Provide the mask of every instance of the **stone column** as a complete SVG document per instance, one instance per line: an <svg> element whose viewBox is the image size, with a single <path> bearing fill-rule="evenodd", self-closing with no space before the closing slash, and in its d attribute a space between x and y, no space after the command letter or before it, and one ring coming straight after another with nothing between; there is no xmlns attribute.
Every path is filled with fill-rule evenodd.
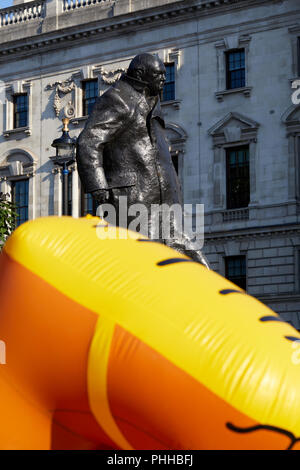
<svg viewBox="0 0 300 470"><path fill-rule="evenodd" d="M62 216L62 179L61 168L57 167L53 169L54 179L54 195L53 193L54 201L54 215Z"/></svg>
<svg viewBox="0 0 300 470"><path fill-rule="evenodd" d="M249 145L249 167L250 189L250 201L249 206L258 204L257 203L257 180L256 182L257 176L257 154L256 156L257 150L257 146L256 142L257 142L256 138L250 140Z"/></svg>
<svg viewBox="0 0 300 470"><path fill-rule="evenodd" d="M7 178L5 177L1 177L0 180L0 193L4 193L5 194L9 193L9 187L7 183Z"/></svg>
<svg viewBox="0 0 300 470"><path fill-rule="evenodd" d="M31 175L27 175L28 177L28 182L29 186L28 191L28 219L30 220L35 219L36 215L36 202L35 187L36 179L35 174Z"/></svg>
<svg viewBox="0 0 300 470"><path fill-rule="evenodd" d="M224 170L224 162L222 162L222 154L224 153L224 149L218 145L214 145L214 162L213 179L214 183L213 194L213 203L215 208L223 209L224 196L226 199L226 195L227 194L223 193L224 189L222 183L222 179L226 173L226 163L225 166L225 173ZM225 186L226 188L226 181Z"/></svg>

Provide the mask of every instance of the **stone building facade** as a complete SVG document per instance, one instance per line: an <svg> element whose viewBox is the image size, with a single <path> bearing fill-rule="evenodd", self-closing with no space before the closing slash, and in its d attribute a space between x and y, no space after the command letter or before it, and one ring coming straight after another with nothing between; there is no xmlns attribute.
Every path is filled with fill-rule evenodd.
<svg viewBox="0 0 300 470"><path fill-rule="evenodd" d="M21 194L26 207L23 213L24 219L62 213L62 177L60 168L53 164L54 149L50 145L61 133L61 120L66 114L70 119L70 136L78 136L87 118L84 112L87 83L96 83L99 95L125 70L133 56L140 52L155 52L173 69L170 78L172 93L162 102L172 154L176 163L183 190L185 203L205 204L205 251L214 270L233 279L300 329L300 104L293 104L291 98L300 75L300 6L298 0L45 0L16 1L14 6L0 10L0 98L3 106L0 115L0 191ZM70 211L75 218L83 214L85 202L75 164L72 167ZM26 98L26 118L22 106L22 96Z"/></svg>

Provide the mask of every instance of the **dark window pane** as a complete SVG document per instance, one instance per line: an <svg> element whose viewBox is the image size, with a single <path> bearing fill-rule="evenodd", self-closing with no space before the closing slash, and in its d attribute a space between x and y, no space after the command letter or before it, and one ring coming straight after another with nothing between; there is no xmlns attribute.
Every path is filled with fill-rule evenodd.
<svg viewBox="0 0 300 470"><path fill-rule="evenodd" d="M162 93L161 100L163 101L167 101L174 100L175 98L175 64L173 63L168 63L170 64L165 64L166 72L166 80Z"/></svg>
<svg viewBox="0 0 300 470"><path fill-rule="evenodd" d="M28 98L27 94L24 94L20 95L15 95L14 98L14 128L25 127L28 125Z"/></svg>
<svg viewBox="0 0 300 470"><path fill-rule="evenodd" d="M95 79L94 80L84 81L83 84L83 115L86 116L90 114L92 110L98 96L98 81L99 80Z"/></svg>
<svg viewBox="0 0 300 470"><path fill-rule="evenodd" d="M12 200L16 206L17 218L16 222L16 226L20 225L28 220L28 196L29 180L29 179L16 181L12 183Z"/></svg>
<svg viewBox="0 0 300 470"><path fill-rule="evenodd" d="M233 256L231 257L225 257L225 277L246 291L246 256Z"/></svg>
<svg viewBox="0 0 300 470"><path fill-rule="evenodd" d="M227 89L231 89L243 87L245 86L245 50L239 50L237 51L230 51L226 53L226 58L227 80Z"/></svg>
<svg viewBox="0 0 300 470"><path fill-rule="evenodd" d="M227 181L227 208L232 209L246 207L248 206L250 199L249 163L249 146L241 147L227 149L227 173L226 177Z"/></svg>

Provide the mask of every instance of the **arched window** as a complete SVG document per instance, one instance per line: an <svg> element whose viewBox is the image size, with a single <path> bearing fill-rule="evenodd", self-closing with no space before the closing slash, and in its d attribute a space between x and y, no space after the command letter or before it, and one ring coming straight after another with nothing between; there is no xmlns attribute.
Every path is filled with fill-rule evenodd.
<svg viewBox="0 0 300 470"><path fill-rule="evenodd" d="M34 218L35 214L34 199L34 172L36 159L34 157L29 151L22 149L12 149L5 153L0 160L0 192L7 194L9 194L10 198L16 205L17 218L16 222L17 226L30 219Z"/></svg>

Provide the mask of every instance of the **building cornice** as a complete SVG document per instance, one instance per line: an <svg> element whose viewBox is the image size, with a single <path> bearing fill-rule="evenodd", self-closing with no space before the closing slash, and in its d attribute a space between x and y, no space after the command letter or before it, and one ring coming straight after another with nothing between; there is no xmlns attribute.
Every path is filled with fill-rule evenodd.
<svg viewBox="0 0 300 470"><path fill-rule="evenodd" d="M66 28L57 29L46 33L42 33L36 36L31 36L8 42L3 42L0 46L0 62L21 57L64 48L81 44L85 41L103 39L120 35L120 33L127 33L155 26L164 25L176 21L183 21L190 18L194 19L203 15L220 14L239 9L258 6L269 3L274 3L274 0L201 0L183 0L137 11L98 20L92 23L88 23L76 25ZM14 28L23 27L19 25L13 25L5 27L5 32L12 32ZM277 0L278 4L284 0Z"/></svg>
<svg viewBox="0 0 300 470"><path fill-rule="evenodd" d="M287 224L279 226L256 227L254 228L248 227L244 229L236 229L220 232L214 232L210 233L205 230L205 244L212 244L226 241L231 240L250 239L270 237L276 235L289 237L297 235L300 235L300 228L299 224Z"/></svg>

